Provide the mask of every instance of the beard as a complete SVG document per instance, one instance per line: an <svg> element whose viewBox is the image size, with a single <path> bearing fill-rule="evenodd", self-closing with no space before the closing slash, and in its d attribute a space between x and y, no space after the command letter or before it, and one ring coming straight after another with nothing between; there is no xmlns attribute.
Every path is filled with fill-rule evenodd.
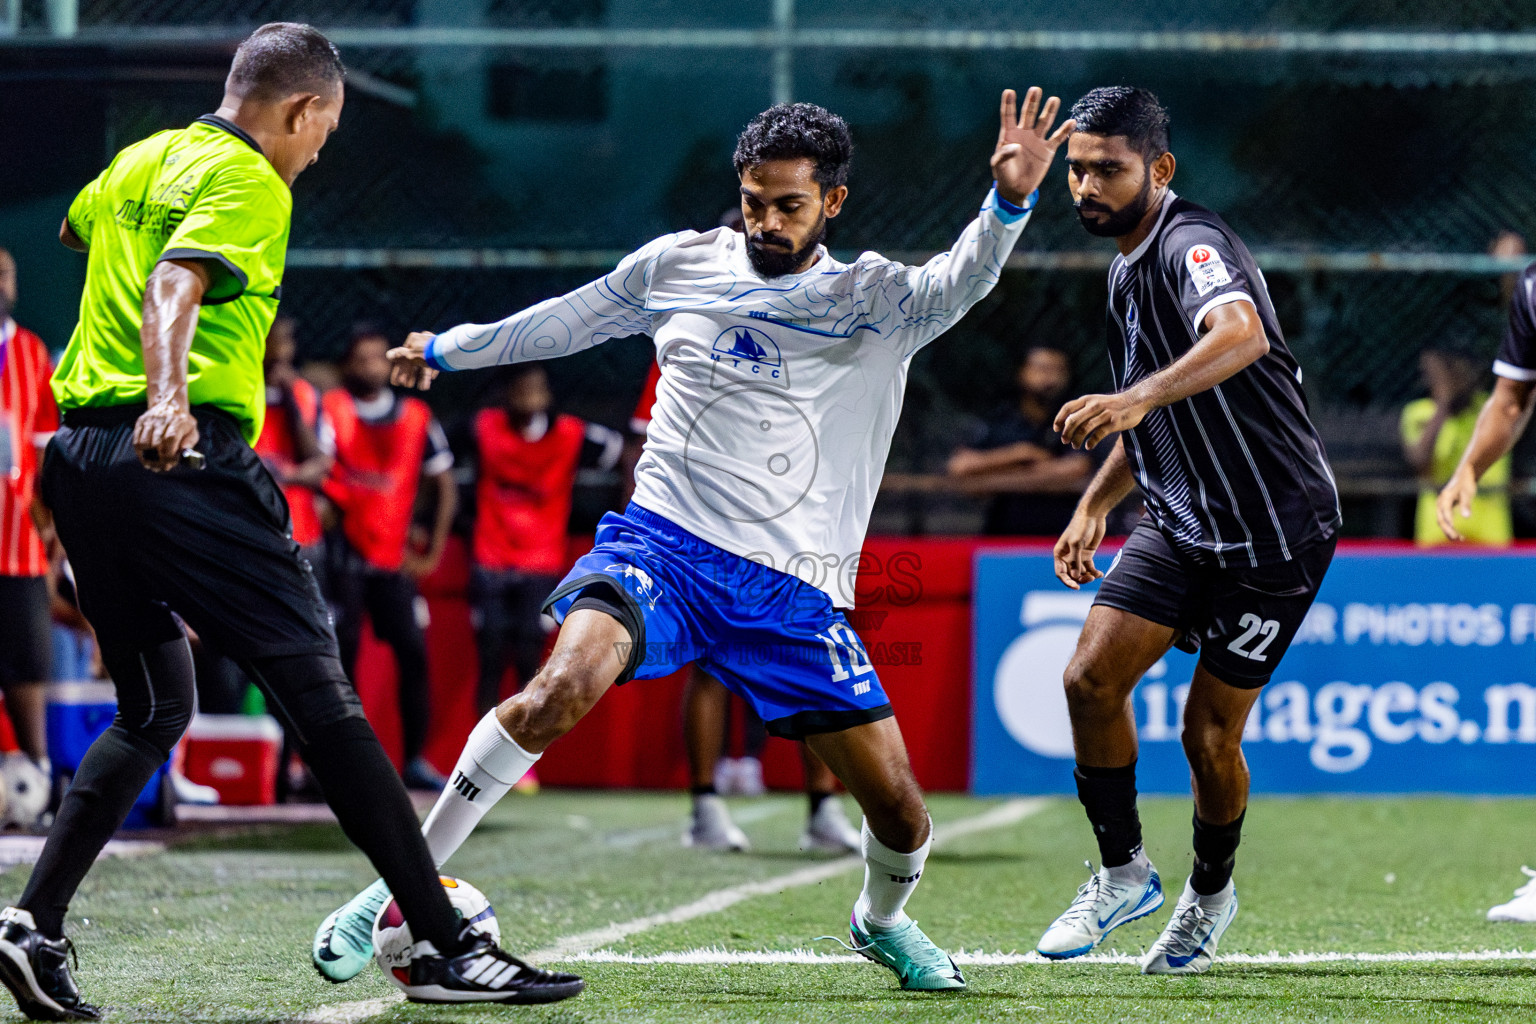
<svg viewBox="0 0 1536 1024"><path fill-rule="evenodd" d="M6 294L0 293L0 323L9 318L13 310L13 304L11 300Z"/></svg>
<svg viewBox="0 0 1536 1024"><path fill-rule="evenodd" d="M798 249L794 249L790 240L780 235L758 233L747 237L747 256L754 270L762 277L773 278L792 273L806 263L827 237L827 218L822 215L805 245Z"/></svg>
<svg viewBox="0 0 1536 1024"><path fill-rule="evenodd" d="M1091 234L1100 237L1120 237L1133 232L1151 205L1151 182L1149 174L1144 180L1143 186L1137 195L1118 211L1091 200L1081 200L1075 204L1081 225ZM1088 212L1104 214L1104 219L1096 221L1091 220L1083 215Z"/></svg>

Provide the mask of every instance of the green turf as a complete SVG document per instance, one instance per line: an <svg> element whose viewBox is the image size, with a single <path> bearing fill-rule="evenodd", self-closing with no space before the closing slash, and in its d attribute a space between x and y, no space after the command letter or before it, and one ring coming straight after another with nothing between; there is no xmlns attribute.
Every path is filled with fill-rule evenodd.
<svg viewBox="0 0 1536 1024"><path fill-rule="evenodd" d="M899 992L890 973L872 964L721 966L584 964L590 991L555 1007L447 1009L388 1004L369 1021L715 1021L1254 1021L1529 1020L1536 1009L1536 963L1225 965L1197 978L1146 978L1129 965L1068 964L968 968L969 992L936 996ZM335 828L310 826L193 839L162 855L98 865L76 903L69 927L80 948L79 976L87 997L107 1005L113 1021L272 1021L301 1019L330 1005L389 997L393 990L376 970L341 988L324 984L308 966L308 940L319 918L373 877ZM1237 875L1243 908L1221 952L1441 951L1536 948L1536 927L1487 924L1482 913L1524 880L1517 868L1536 857L1532 800L1270 800L1251 808ZM682 849L677 842L687 802L681 796L549 793L504 801L449 867L486 891L498 909L509 948L526 952L581 931L668 910L723 887L794 871L813 860L793 852L804 804L791 796L733 802L757 848L751 855L715 855ZM952 950L1027 951L1084 878L1092 841L1075 801L1059 801L1015 825L955 839L936 850L910 910L934 939ZM815 936L843 933L859 875L854 872L776 895L755 897L719 913L639 933L609 949L647 955L710 947L738 950L841 949ZM1142 804L1149 852L1174 892L1188 869L1189 801L1147 800ZM1116 932L1107 946L1138 954L1166 920L1167 910ZM984 812L998 802L935 796L933 814L940 824ZM24 882L25 868L0 878L12 896Z"/></svg>

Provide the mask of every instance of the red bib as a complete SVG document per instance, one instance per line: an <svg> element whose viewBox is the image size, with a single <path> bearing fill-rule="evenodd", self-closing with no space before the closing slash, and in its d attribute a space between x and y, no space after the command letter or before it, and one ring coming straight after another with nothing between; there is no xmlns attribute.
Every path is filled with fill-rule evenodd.
<svg viewBox="0 0 1536 1024"><path fill-rule="evenodd" d="M585 422L575 417L559 414L541 438L529 442L513 427L503 409L482 409L474 423L479 458L474 553L475 563L487 569L557 574L565 570L566 531L570 515L573 489L585 435Z"/></svg>
<svg viewBox="0 0 1536 1024"><path fill-rule="evenodd" d="M270 409L254 448L263 459L285 475L297 465L296 446L292 434L290 417L285 414L272 415ZM291 483L282 488L290 508L294 539L299 545L307 547L319 543L322 533L315 503L315 493L311 488ZM313 430L316 426L320 400L315 388L302 378L294 381L292 395L301 418Z"/></svg>
<svg viewBox="0 0 1536 1024"><path fill-rule="evenodd" d="M368 423L359 416L352 396L342 387L326 393L322 403L336 436L336 464L323 490L341 512L346 539L371 566L392 571L398 569L402 563L428 439L431 414L425 403L412 397L398 398L398 413L390 423Z"/></svg>

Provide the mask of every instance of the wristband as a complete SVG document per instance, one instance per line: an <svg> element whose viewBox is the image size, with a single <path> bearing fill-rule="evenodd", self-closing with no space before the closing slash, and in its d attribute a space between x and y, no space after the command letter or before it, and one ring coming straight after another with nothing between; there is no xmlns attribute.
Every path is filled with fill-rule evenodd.
<svg viewBox="0 0 1536 1024"><path fill-rule="evenodd" d="M1003 197L997 190L995 181L992 194L995 201L995 209L999 216L1006 221L1016 220L1031 212L1037 202L1039 193L1037 188L1026 198L1024 205L1017 205Z"/></svg>

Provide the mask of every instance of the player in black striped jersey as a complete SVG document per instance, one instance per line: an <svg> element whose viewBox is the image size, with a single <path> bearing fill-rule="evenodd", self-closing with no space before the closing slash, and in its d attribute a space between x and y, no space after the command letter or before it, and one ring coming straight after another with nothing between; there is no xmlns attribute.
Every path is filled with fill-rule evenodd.
<svg viewBox="0 0 1536 1024"><path fill-rule="evenodd" d="M1115 445L1055 548L1057 576L1071 589L1104 577L1066 676L1080 795L1099 843L1103 865L1040 940L1039 952L1058 959L1087 953L1114 927L1154 912L1164 902L1160 880L1142 849L1135 785L1137 738L1129 697L1138 680L1173 646L1201 652L1185 710L1183 740L1193 775L1195 865L1170 922L1142 965L1146 973L1193 973L1206 970L1237 907L1231 874L1248 797L1249 775L1239 743L1250 710L1304 618L1333 555L1340 518L1336 489L1300 385L1301 371L1285 344L1262 276L1244 244L1217 215L1173 194L1168 113L1147 90L1113 87L1093 90L1072 108L1078 131L1068 143L1069 182L1082 224L1091 234L1114 238L1120 251L1109 272L1108 347L1117 390L1068 402L1054 422L1065 443L1086 449L1111 440ZM1105 575L1093 563L1109 511L1138 486L1148 512Z"/></svg>

